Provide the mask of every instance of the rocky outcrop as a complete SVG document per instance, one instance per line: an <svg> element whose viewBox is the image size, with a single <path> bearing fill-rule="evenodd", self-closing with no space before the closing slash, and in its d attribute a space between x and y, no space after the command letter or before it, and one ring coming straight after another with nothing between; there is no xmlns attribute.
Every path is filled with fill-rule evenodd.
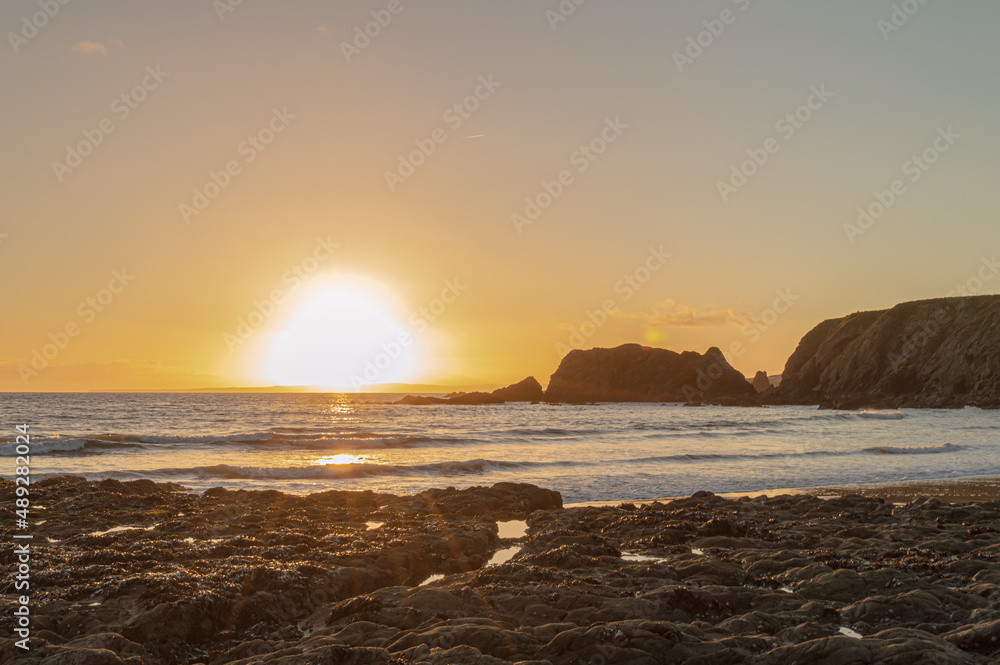
<svg viewBox="0 0 1000 665"><path fill-rule="evenodd" d="M762 371L758 371L755 376L752 382L752 385L759 394L764 394L770 392L773 386L766 372Z"/></svg>
<svg viewBox="0 0 1000 665"><path fill-rule="evenodd" d="M566 355L551 379L545 394L546 400L560 402L702 402L732 405L754 405L759 397L743 375L732 367L718 348L710 348L704 355L693 352L676 353L668 350L629 344L610 349L575 350Z"/></svg>
<svg viewBox="0 0 1000 665"><path fill-rule="evenodd" d="M492 395L493 394L482 392L473 392L471 393L455 393L448 397L443 398L432 396L408 395L393 403L404 405L438 405L442 404L461 405L473 405L500 404L505 401Z"/></svg>
<svg viewBox="0 0 1000 665"><path fill-rule="evenodd" d="M399 400L394 404L415 405L436 405L440 404L463 405L473 405L500 404L508 402L531 402L540 401L543 397L542 387L534 377L528 377L520 382L494 391L490 393L480 392L467 393L463 392L452 393L443 398L431 396L420 396L408 395Z"/></svg>
<svg viewBox="0 0 1000 665"><path fill-rule="evenodd" d="M430 575L478 571L503 544L498 534L497 521L526 519L533 511L559 509L563 505L560 493L525 484L499 483L489 487L429 490L408 497L363 492L326 491L302 497L279 492L212 489L198 495L147 480L90 482L70 476L42 479L32 484L32 501L45 506L46 520L33 525L31 547L31 652L23 652L0 635L0 663L103 665L161 665L209 660L205 654L230 648L246 657L261 653L260 645L304 638L297 625L318 610L329 616L329 604L351 599L360 607L366 594L386 586L417 585ZM344 647L324 662L390 663L391 658L369 660ZM0 478L0 500L14 505L15 484ZM13 522L0 526L0 536L12 543Z"/></svg>
<svg viewBox="0 0 1000 665"><path fill-rule="evenodd" d="M31 651L18 650L9 632L0 636L0 665L85 665L207 663L214 665L297 665L316 662L355 665L454 665L690 663L736 665L848 664L983 665L1000 661L1000 502L955 505L924 497L901 505L853 494L826 500L806 495L727 499L705 492L670 502L563 508L559 494L529 485L502 483L489 487L431 490L403 497L371 492L328 491L306 496L216 488L197 495L162 484L62 478L41 479L31 490L47 519L32 526ZM497 520L526 520L527 531L502 539ZM0 502L13 503L15 484L0 478ZM0 536L11 542L13 523L0 523ZM508 552L504 563L488 564L497 550Z"/></svg>
<svg viewBox="0 0 1000 665"><path fill-rule="evenodd" d="M824 321L806 335L787 362L780 385L768 401L787 404L820 404L835 408L895 407L956 408L967 406L1000 408L1000 295L919 301L901 304L889 310L858 313L842 318Z"/></svg>
<svg viewBox="0 0 1000 665"><path fill-rule="evenodd" d="M533 377L529 377L520 382L494 391L490 395L501 399L506 402L528 402L541 401L543 398L543 389L539 382Z"/></svg>

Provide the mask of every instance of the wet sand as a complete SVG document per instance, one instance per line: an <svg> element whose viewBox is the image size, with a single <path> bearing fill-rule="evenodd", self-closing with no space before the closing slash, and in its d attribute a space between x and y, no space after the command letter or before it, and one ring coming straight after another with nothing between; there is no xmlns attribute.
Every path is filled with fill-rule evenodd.
<svg viewBox="0 0 1000 665"><path fill-rule="evenodd" d="M804 488L781 488L749 492L719 493L718 496L729 499L771 497L786 495L809 495L824 499L855 495L882 499L893 504L904 504L921 497L938 499L951 503L963 503L1000 501L1000 476L975 476L962 478L906 481L884 483L836 485ZM625 503L644 505L656 502L668 502L685 497L660 497L653 499L588 502L566 504L566 508L585 507L613 507Z"/></svg>
<svg viewBox="0 0 1000 665"><path fill-rule="evenodd" d="M843 496L850 494L881 498L892 503L906 503L921 497L935 498L951 503L960 503L1000 501L1000 476L979 476L957 479L926 480L864 485L849 485L828 487L807 491L811 494L822 497L829 496Z"/></svg>

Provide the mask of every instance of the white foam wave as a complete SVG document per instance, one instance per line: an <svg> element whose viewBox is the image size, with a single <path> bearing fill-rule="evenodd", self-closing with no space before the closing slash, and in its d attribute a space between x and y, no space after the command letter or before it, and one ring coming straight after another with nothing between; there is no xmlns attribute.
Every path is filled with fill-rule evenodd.
<svg viewBox="0 0 1000 665"><path fill-rule="evenodd" d="M905 414L898 410L884 410L867 409L860 411L858 415L863 418L889 420L899 420L904 418Z"/></svg>

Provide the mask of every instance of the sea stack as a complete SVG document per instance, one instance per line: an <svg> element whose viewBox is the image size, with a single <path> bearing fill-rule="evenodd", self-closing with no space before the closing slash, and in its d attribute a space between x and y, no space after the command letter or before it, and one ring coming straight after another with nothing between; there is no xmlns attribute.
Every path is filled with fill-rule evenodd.
<svg viewBox="0 0 1000 665"><path fill-rule="evenodd" d="M730 405L756 405L758 398L757 393L742 374L732 367L718 348L712 347L704 354L689 351L680 353L664 349L629 344L610 349L598 348L585 351L575 350L566 355L551 378L545 394L545 400L559 402L702 402Z"/></svg>
<svg viewBox="0 0 1000 665"><path fill-rule="evenodd" d="M766 372L762 371L758 371L753 380L752 385L759 394L766 394L772 390L772 385Z"/></svg>

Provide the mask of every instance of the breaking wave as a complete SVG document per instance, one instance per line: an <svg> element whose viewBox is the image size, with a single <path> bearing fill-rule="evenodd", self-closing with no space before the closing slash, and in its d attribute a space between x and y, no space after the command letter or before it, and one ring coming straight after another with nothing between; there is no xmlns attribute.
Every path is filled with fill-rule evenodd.
<svg viewBox="0 0 1000 665"><path fill-rule="evenodd" d="M960 451L962 447L954 444L946 443L937 446L923 447L905 447L879 446L865 449L864 452L887 455L905 455L936 454Z"/></svg>

